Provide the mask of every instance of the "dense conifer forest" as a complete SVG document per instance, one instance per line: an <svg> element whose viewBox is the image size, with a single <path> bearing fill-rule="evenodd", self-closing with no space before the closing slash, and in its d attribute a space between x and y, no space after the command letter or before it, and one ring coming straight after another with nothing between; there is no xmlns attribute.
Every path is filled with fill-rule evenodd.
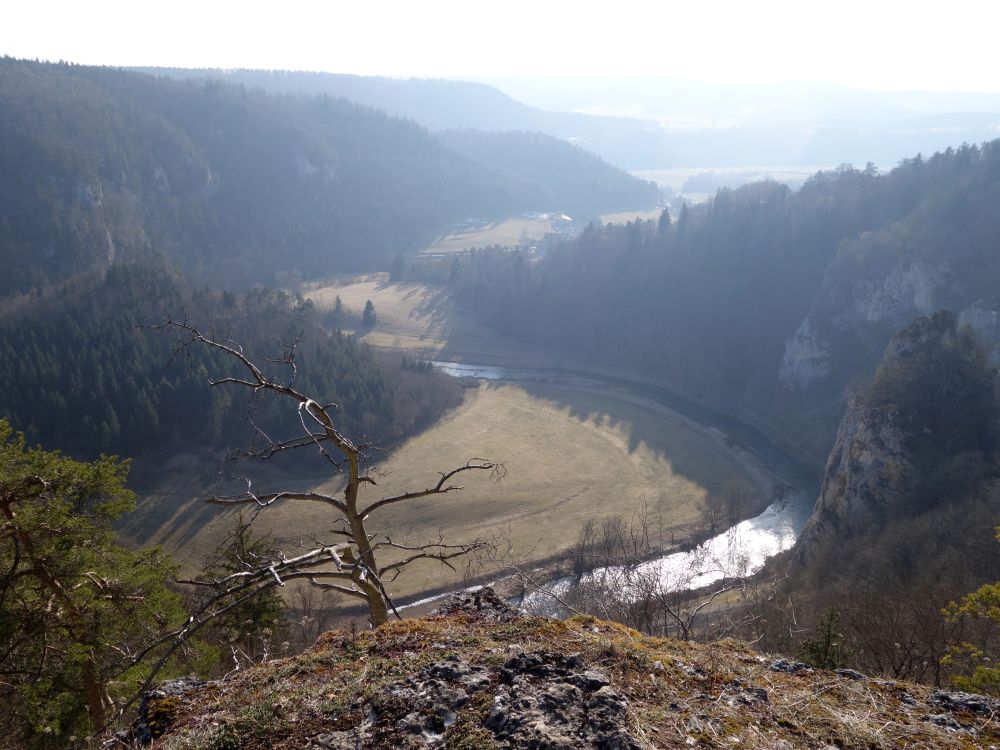
<svg viewBox="0 0 1000 750"><path fill-rule="evenodd" d="M451 281L484 321L512 336L536 343L571 347L605 362L637 367L666 380L695 400L769 424L791 444L802 441L802 456L818 467L824 462L843 408L842 391L853 378L872 374L891 335L914 317L942 307L965 313L964 322L980 310L988 318L996 308L998 214L993 208L1000 190L1000 141L909 159L890 172L846 167L816 174L798 192L768 181L717 193L712 200L653 221L590 227L580 238L562 245L537 264L516 253L485 251L445 264L415 270L426 277Z"/></svg>
<svg viewBox="0 0 1000 750"><path fill-rule="evenodd" d="M176 351L177 340L156 328L165 315L184 316L240 345L253 356L280 358L297 336L302 338L295 351L301 385L341 406L337 414L345 428L387 445L427 423L454 401L456 386L443 375L410 367L398 358L377 358L367 347L345 334L327 329L311 304L282 291L256 290L240 295L190 288L157 268L113 266L101 282L72 291L65 299L47 299L5 316L0 325L0 377L6 385L0 396L0 411L32 442L63 450L75 456L90 458L106 453L141 457L191 443L205 449L219 448L252 437L247 414L272 408L264 399L242 406L229 391L209 387L209 380L225 370L223 360L207 350ZM292 433L299 424L291 414L278 419ZM275 375L292 378L292 370L275 365ZM263 420L276 417L270 412L256 415Z"/></svg>

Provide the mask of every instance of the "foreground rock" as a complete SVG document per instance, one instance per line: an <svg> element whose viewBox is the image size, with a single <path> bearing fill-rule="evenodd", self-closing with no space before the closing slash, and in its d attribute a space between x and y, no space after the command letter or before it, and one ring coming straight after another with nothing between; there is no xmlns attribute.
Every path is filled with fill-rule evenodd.
<svg viewBox="0 0 1000 750"><path fill-rule="evenodd" d="M781 748L960 748L1000 746L1000 731L993 720L998 705L989 698L868 677L846 670L836 673L757 654L747 645L732 641L703 645L647 637L617 624L578 618L564 621L518 616L488 589L447 600L438 614L425 619L396 622L372 633L329 632L307 653L254 668L215 683L175 682L149 693L144 704L147 730L141 737L158 748L326 748L331 750L454 748L527 748L627 750L652 747Z"/></svg>

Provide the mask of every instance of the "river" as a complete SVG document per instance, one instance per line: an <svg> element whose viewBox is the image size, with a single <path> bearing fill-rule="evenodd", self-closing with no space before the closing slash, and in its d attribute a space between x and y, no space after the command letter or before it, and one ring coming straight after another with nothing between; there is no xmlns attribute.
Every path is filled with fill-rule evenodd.
<svg viewBox="0 0 1000 750"><path fill-rule="evenodd" d="M764 467L782 488L781 499L774 502L757 516L743 521L687 552L678 552L645 562L629 569L629 575L656 576L665 587L697 589L721 580L749 576L762 567L768 558L793 546L810 513L818 490L815 476L799 462L781 451L762 434L753 428L695 404L660 386L621 378L569 371L529 369L449 362L433 361L435 367L453 376L512 382L539 382L581 386L595 386L626 393L635 398L648 399L705 427L722 431ZM552 608L544 603L545 594L535 592L525 599L527 608L546 611ZM566 578L552 582L548 588L558 594L568 589L574 579ZM594 576L616 575L621 569L601 568L587 575Z"/></svg>

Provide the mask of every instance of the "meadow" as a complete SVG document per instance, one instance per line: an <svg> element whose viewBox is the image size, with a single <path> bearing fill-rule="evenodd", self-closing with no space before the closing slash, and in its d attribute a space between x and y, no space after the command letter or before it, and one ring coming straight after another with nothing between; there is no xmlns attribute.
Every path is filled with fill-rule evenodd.
<svg viewBox="0 0 1000 750"><path fill-rule="evenodd" d="M520 383L488 381L470 382L461 404L432 426L386 453L372 452L378 486L365 488L365 499L426 487L437 481L438 473L477 457L504 462L508 477L497 485L484 476L464 475L464 491L400 504L372 519L370 531L389 534L395 541L416 544L443 538L455 542L481 538L493 541L521 565L548 559L573 544L587 520L646 514L652 533L665 543L682 540L698 528L701 499L731 477L748 476L766 498L771 490L770 478L749 455L731 448L722 432L704 427L649 399L581 377L552 378ZM303 289L321 308L340 296L346 306L358 309L370 298L377 308L379 324L363 339L382 348L403 348L415 355L527 367L573 366L557 353L505 341L464 316L445 292L413 284L390 284L382 274ZM202 504L199 498L224 489L213 472L217 457L185 455L172 458L141 493L139 509L122 531L135 542L164 544L188 573L195 573L232 526L236 512ZM289 502L261 511L256 524L288 548L322 539L334 521L324 505ZM255 480L254 490L313 489L335 495L342 487L319 458L308 470L285 471L274 465L244 467ZM461 583L464 572L424 563L394 583L389 592L403 598ZM227 485L232 492L245 488L237 483Z"/></svg>
<svg viewBox="0 0 1000 750"><path fill-rule="evenodd" d="M520 217L463 228L437 238L422 252L427 253L444 253L459 252L477 247L484 247L493 245L512 246L527 244L540 239L553 230L553 222L546 214L538 217Z"/></svg>

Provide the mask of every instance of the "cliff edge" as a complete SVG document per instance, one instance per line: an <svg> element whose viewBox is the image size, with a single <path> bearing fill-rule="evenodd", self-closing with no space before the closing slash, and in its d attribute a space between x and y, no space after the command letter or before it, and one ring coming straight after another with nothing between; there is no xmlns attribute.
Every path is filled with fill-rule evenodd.
<svg viewBox="0 0 1000 750"><path fill-rule="evenodd" d="M795 748L986 747L1000 743L1000 728L993 719L1000 705L983 696L935 691L924 686L869 678L850 670L828 671L758 653L745 643L730 640L708 645L648 637L618 624L583 617L562 621L520 615L505 605L489 588L476 593L459 595L432 617L396 622L370 633L329 632L309 651L295 657L267 663L214 682L179 681L165 684L145 696L141 719L130 737L120 736L120 742L146 741L163 750L185 748L394 748L600 748L606 750L697 747Z"/></svg>

